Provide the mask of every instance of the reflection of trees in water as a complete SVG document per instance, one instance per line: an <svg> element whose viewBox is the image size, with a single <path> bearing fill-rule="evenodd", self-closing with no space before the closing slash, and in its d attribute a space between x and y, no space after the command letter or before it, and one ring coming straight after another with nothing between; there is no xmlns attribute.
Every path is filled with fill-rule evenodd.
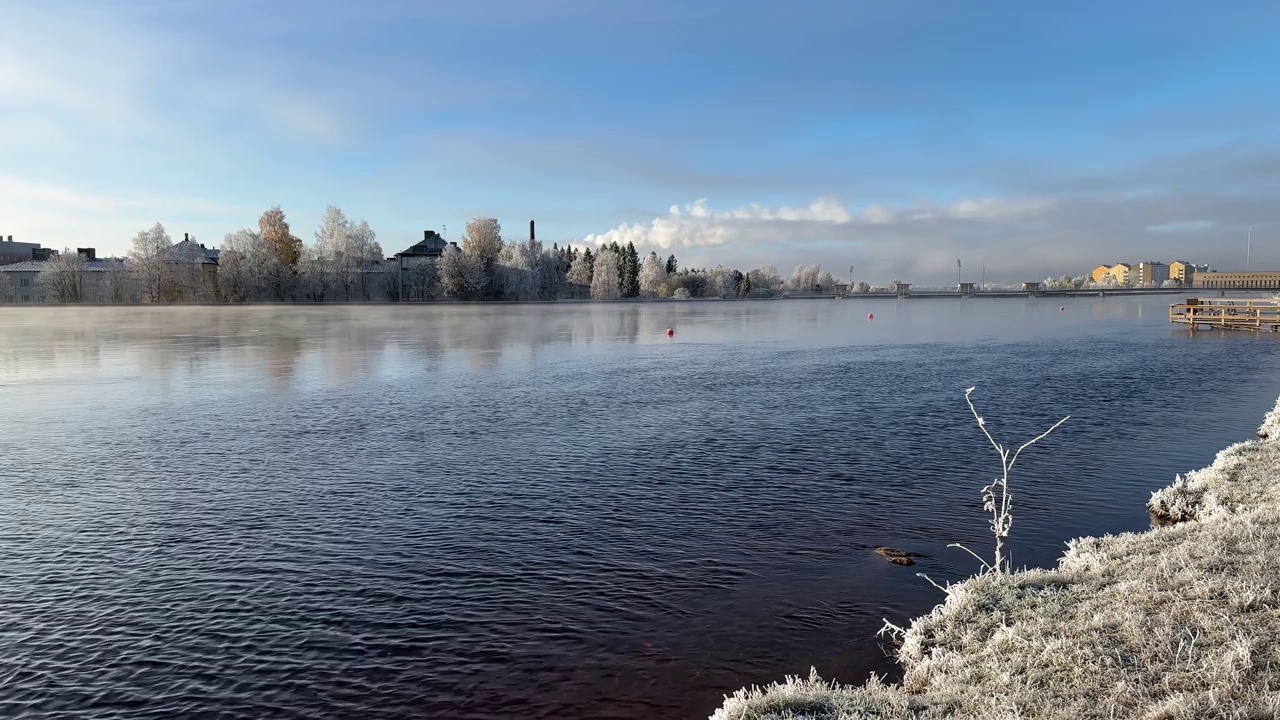
<svg viewBox="0 0 1280 720"><path fill-rule="evenodd" d="M641 332L661 333L671 313L634 304L588 305L518 305L490 304L369 307L273 307L269 306L44 308L6 312L0 319L0 371L13 373L62 364L72 371L97 371L106 352L117 367L133 365L144 375L179 380L222 374L235 381L251 381L253 376L280 381L294 380L301 368L314 369L330 382L347 382L369 375L387 359L402 355L421 356L433 361L442 355L463 351L471 362L492 366L511 354L553 345L616 341L635 342Z"/></svg>

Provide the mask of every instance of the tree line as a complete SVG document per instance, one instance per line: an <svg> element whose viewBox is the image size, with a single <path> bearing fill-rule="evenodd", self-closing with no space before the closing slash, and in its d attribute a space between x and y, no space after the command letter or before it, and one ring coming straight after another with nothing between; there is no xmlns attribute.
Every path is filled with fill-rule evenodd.
<svg viewBox="0 0 1280 720"><path fill-rule="evenodd" d="M69 249L45 263L37 281L51 303L311 302L478 300L552 300L574 298L609 300L625 298L729 298L770 297L784 290L831 292L836 282L830 273L812 265L799 265L785 282L773 265L745 271L719 266L707 269L681 267L673 253L664 258L653 251L642 258L633 244L612 242L595 248L552 245L546 248L539 240L506 240L497 218L477 217L466 224L459 246L449 242L437 259L401 263L386 256L367 220L351 220L338 207L328 206L309 244L294 234L282 208L275 206L262 213L255 228L243 228L226 234L218 249L206 248L191 237L176 245L160 222L134 236L126 258L90 259ZM4 274L0 272L0 302L7 296ZM865 282L858 289L871 289Z"/></svg>

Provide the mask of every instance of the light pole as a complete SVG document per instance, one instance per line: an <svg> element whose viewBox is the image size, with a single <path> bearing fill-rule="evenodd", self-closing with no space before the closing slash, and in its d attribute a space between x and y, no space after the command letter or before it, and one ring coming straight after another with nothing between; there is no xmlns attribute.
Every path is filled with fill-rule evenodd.
<svg viewBox="0 0 1280 720"><path fill-rule="evenodd" d="M1246 270L1248 271L1250 268L1251 250L1251 232L1252 226L1250 225L1248 229L1247 240Z"/></svg>
<svg viewBox="0 0 1280 720"><path fill-rule="evenodd" d="M957 258L957 290L959 290L961 283L962 285L961 278L961 260Z"/></svg>

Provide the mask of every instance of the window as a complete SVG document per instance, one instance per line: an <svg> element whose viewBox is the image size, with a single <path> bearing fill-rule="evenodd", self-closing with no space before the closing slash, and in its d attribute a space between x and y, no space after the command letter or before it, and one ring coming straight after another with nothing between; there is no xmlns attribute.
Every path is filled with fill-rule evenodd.
<svg viewBox="0 0 1280 720"><path fill-rule="evenodd" d="M30 278L21 278L19 282L20 287L29 287L30 283Z"/></svg>

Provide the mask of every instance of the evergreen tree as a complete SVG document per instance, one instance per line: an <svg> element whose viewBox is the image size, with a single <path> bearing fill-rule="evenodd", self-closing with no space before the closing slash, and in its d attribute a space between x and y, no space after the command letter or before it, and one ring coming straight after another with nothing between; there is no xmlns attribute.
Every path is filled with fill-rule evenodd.
<svg viewBox="0 0 1280 720"><path fill-rule="evenodd" d="M732 273L732 279L735 296L742 296L742 284L745 277L740 271L734 270Z"/></svg>
<svg viewBox="0 0 1280 720"><path fill-rule="evenodd" d="M637 297L640 291L638 278L640 266L638 253L632 242L628 242L619 261L622 268L620 287L624 297Z"/></svg>
<svg viewBox="0 0 1280 720"><path fill-rule="evenodd" d="M666 261L666 271L668 275L675 273L677 269L677 262L674 254L670 254Z"/></svg>
<svg viewBox="0 0 1280 720"><path fill-rule="evenodd" d="M750 276L749 274L743 275L740 294L743 297L748 297L752 289L751 284Z"/></svg>

